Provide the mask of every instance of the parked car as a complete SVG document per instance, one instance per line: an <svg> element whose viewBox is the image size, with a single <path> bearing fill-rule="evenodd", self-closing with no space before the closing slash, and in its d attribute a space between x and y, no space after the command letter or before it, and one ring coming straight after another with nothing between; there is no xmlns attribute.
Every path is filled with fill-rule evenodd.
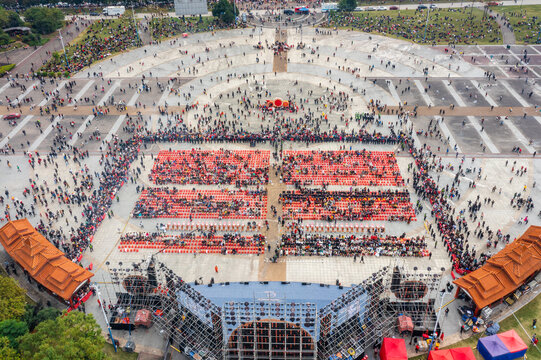
<svg viewBox="0 0 541 360"><path fill-rule="evenodd" d="M284 12L285 15L292 15L296 12L294 10L290 9L285 9Z"/></svg>
<svg viewBox="0 0 541 360"><path fill-rule="evenodd" d="M365 10L361 7L357 7L353 10L355 11L359 12L357 11L361 11Z"/></svg>
<svg viewBox="0 0 541 360"><path fill-rule="evenodd" d="M429 8L425 5L423 4L419 4L421 5L418 5L417 9L420 10Z"/></svg>
<svg viewBox="0 0 541 360"><path fill-rule="evenodd" d="M390 5L389 10L398 10L399 9L398 6L393 6L395 5L391 6Z"/></svg>
<svg viewBox="0 0 541 360"><path fill-rule="evenodd" d="M376 8L374 7L368 7L364 9L366 10L364 11L376 11Z"/></svg>
<svg viewBox="0 0 541 360"><path fill-rule="evenodd" d="M437 5L435 4L430 4L430 8L433 9L437 8Z"/></svg>
<svg viewBox="0 0 541 360"><path fill-rule="evenodd" d="M377 11L384 11L388 10L387 7L383 6L379 6L375 9L377 9Z"/></svg>
<svg viewBox="0 0 541 360"><path fill-rule="evenodd" d="M22 116L18 113L11 113L13 114L9 114L4 116L4 120L9 120L18 119Z"/></svg>
<svg viewBox="0 0 541 360"><path fill-rule="evenodd" d="M493 2L488 2L487 5L490 6L499 6L503 4L501 3L500 3L492 1Z"/></svg>
<svg viewBox="0 0 541 360"><path fill-rule="evenodd" d="M310 13L308 8L304 7L299 7L295 8L295 13L300 14L308 14Z"/></svg>

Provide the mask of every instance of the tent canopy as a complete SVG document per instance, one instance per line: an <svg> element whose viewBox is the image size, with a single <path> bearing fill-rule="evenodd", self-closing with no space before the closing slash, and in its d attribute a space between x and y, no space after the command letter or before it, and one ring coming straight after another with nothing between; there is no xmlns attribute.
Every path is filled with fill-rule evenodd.
<svg viewBox="0 0 541 360"><path fill-rule="evenodd" d="M401 333L406 331L413 332L414 326L411 318L407 316L403 315L402 315L398 317L398 325L399 333Z"/></svg>
<svg viewBox="0 0 541 360"><path fill-rule="evenodd" d="M471 348L467 347L458 348L441 350L434 350L429 353L428 360L476 360L475 356Z"/></svg>
<svg viewBox="0 0 541 360"><path fill-rule="evenodd" d="M434 351L430 351L429 355L428 360L454 360L450 351L451 350L432 350Z"/></svg>
<svg viewBox="0 0 541 360"><path fill-rule="evenodd" d="M37 231L35 230L27 219L22 219L9 222L0 229L0 242L4 247L7 253L34 279L43 286L66 301L87 281L94 275L65 257L63 252L59 250Z"/></svg>
<svg viewBox="0 0 541 360"><path fill-rule="evenodd" d="M472 349L469 347L462 347L460 348L454 348L449 350L453 358L453 360L474 360L476 359Z"/></svg>
<svg viewBox="0 0 541 360"><path fill-rule="evenodd" d="M527 350L528 347L516 332L513 328L511 330L501 333L497 335L498 337L509 351L512 353L519 353Z"/></svg>
<svg viewBox="0 0 541 360"><path fill-rule="evenodd" d="M503 360L507 359L508 350L503 343L497 336L497 335L479 338L477 347L479 351L485 360Z"/></svg>
<svg viewBox="0 0 541 360"><path fill-rule="evenodd" d="M383 341L380 352L380 360L407 360L407 351L405 341L404 339L390 338L384 338Z"/></svg>

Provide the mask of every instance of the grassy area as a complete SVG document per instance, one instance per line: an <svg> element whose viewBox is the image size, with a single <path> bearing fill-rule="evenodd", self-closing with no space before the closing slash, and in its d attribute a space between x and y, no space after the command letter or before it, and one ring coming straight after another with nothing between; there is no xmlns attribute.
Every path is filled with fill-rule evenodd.
<svg viewBox="0 0 541 360"><path fill-rule="evenodd" d="M62 12L67 15L88 15L91 13L96 13L101 14L102 12L102 7L80 7L76 8L61 8Z"/></svg>
<svg viewBox="0 0 541 360"><path fill-rule="evenodd" d="M122 349L118 348L116 353L115 354L114 348L112 344L106 343L103 350L104 350L105 354L113 360L136 360L138 357L138 353L128 353L123 351Z"/></svg>
<svg viewBox="0 0 541 360"><path fill-rule="evenodd" d="M26 46L26 45L21 42L17 41L18 42L13 42L7 45L0 47L0 53L13 50L21 47Z"/></svg>
<svg viewBox="0 0 541 360"><path fill-rule="evenodd" d="M69 72L74 73L96 62L115 54L140 45L140 40L138 39L132 19L127 17L123 17L113 19L97 20L67 46L66 51L69 64L69 70L64 57L58 53L54 54L47 64L43 66L40 70L48 75Z"/></svg>
<svg viewBox="0 0 541 360"><path fill-rule="evenodd" d="M162 7L150 6L147 6L143 7L139 7L134 9L136 14L139 13L163 13L174 12L174 7Z"/></svg>
<svg viewBox="0 0 541 360"><path fill-rule="evenodd" d="M151 23L152 29L152 35L154 40L161 40L181 35L183 33L193 33L217 30L223 28L218 22L216 18L209 16L199 17L186 17L184 19L173 17L154 18Z"/></svg>
<svg viewBox="0 0 541 360"><path fill-rule="evenodd" d="M515 313L516 317L520 322L518 322L513 315L508 317L499 323L501 327L500 333L514 328L515 330L526 344L530 346L526 354L528 360L541 360L541 353L531 344L530 337L536 330L532 330L532 320L535 318L541 321L541 295L539 295ZM450 346L441 349L464 347L469 347L474 348L474 354L478 360L483 360L483 358L475 348L477 346L478 338L486 336L483 334L475 334L475 335L461 341ZM411 358L411 360L416 360L427 359L427 354ZM525 332L524 328L528 332L528 336ZM537 330L539 333L540 329L538 326Z"/></svg>
<svg viewBox="0 0 541 360"><path fill-rule="evenodd" d="M528 44L537 43L537 41L541 25L541 5L528 5L526 6L504 6L492 7L491 9L503 15L512 25L515 36L518 43Z"/></svg>
<svg viewBox="0 0 541 360"><path fill-rule="evenodd" d="M462 9L452 8L431 10L429 16L429 23L426 29L426 41L424 41L427 16L427 10L392 10L386 11L356 12L351 15L335 13L329 19L328 26L360 31L403 39L418 43L441 44L502 44L501 32L496 22L490 18L484 18L484 12L478 9Z"/></svg>

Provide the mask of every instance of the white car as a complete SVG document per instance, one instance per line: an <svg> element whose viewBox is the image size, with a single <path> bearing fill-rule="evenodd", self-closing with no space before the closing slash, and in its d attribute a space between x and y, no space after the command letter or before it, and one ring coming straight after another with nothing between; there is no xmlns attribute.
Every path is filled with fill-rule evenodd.
<svg viewBox="0 0 541 360"><path fill-rule="evenodd" d="M368 7L364 9L366 10L364 11L376 11L376 8L374 7Z"/></svg>
<svg viewBox="0 0 541 360"><path fill-rule="evenodd" d="M437 5L435 4L430 4L430 8L433 9L437 8Z"/></svg>
<svg viewBox="0 0 541 360"><path fill-rule="evenodd" d="M357 12L365 10L361 7L357 7L353 10Z"/></svg>
<svg viewBox="0 0 541 360"><path fill-rule="evenodd" d="M375 9L378 11L384 11L388 10L388 8L384 6L379 6Z"/></svg>

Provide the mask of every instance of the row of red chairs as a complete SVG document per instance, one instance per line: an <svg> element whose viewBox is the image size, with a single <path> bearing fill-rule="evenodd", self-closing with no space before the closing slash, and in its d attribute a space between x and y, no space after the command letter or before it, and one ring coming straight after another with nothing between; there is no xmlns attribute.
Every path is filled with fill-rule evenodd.
<svg viewBox="0 0 541 360"><path fill-rule="evenodd" d="M223 248L217 247L202 247L198 248L169 248L163 249L162 253L182 253L189 254L193 253L216 254L260 254L264 253L264 249L256 247L245 248L235 249L234 251L231 249L226 249L224 252ZM139 252L140 248L132 247L119 247L119 252Z"/></svg>
<svg viewBox="0 0 541 360"><path fill-rule="evenodd" d="M143 190L131 216L138 218L185 218L208 219L266 219L267 203L267 192L257 191L191 190L185 189L164 189L152 188Z"/></svg>
<svg viewBox="0 0 541 360"><path fill-rule="evenodd" d="M157 234L143 233L128 233L122 237L118 249L122 252L130 252L140 249L152 249L170 252L187 253L201 252L206 253L219 253L228 254L243 253L247 254L264 252L265 240L265 236L258 234L254 235L242 236L239 234L233 234L215 235L210 238L202 236L198 236L187 238L181 235L173 236L165 236Z"/></svg>
<svg viewBox="0 0 541 360"><path fill-rule="evenodd" d="M286 192L281 194L283 209L284 219L327 220L346 220L351 221L355 220L360 221L366 220L385 221L410 221L415 220L415 213L409 199L407 192L377 192L365 192L359 195L348 194L347 192L326 192L302 193L298 191L294 192Z"/></svg>
<svg viewBox="0 0 541 360"><path fill-rule="evenodd" d="M175 183L180 184L227 184L252 185L267 184L269 167L270 151L266 150L215 150L209 151L192 149L194 150L166 151L160 151L149 176L150 180L157 184Z"/></svg>
<svg viewBox="0 0 541 360"><path fill-rule="evenodd" d="M286 184L317 185L328 184L332 185L365 186L403 186L404 182L401 176L394 152L378 151L284 151L283 168L283 179Z"/></svg>

